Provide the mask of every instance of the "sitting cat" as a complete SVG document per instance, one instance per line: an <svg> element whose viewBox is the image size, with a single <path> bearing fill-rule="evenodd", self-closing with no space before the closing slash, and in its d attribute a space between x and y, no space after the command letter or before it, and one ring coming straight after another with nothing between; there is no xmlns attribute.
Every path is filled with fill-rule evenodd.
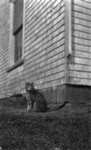
<svg viewBox="0 0 91 150"><path fill-rule="evenodd" d="M39 91L34 88L34 83L32 82L33 83L26 82L25 86L26 92L27 107L27 111L43 112L46 112L47 108L47 104L43 96Z"/></svg>

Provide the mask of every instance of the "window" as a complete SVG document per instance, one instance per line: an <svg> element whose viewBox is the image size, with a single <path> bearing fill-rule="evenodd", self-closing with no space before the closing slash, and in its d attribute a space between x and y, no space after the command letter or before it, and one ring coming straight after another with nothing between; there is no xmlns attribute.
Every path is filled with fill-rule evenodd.
<svg viewBox="0 0 91 150"><path fill-rule="evenodd" d="M14 8L13 21L13 29L14 41L15 39L14 44L14 63L15 63L21 59L22 57L22 47L23 33L23 0L15 0L14 4Z"/></svg>
<svg viewBox="0 0 91 150"><path fill-rule="evenodd" d="M10 46L9 51L10 49L9 54L9 67L7 68L7 72L9 72L16 68L24 63L23 52L23 44L24 36L23 29L24 31L23 22L24 19L23 14L24 4L24 0L9 0L10 2L10 31L9 48Z"/></svg>

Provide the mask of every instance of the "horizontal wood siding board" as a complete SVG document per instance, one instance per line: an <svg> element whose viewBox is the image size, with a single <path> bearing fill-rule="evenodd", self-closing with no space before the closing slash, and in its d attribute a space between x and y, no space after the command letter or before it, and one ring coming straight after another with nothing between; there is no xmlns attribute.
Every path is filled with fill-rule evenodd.
<svg viewBox="0 0 91 150"><path fill-rule="evenodd" d="M86 79L82 78L82 79L75 77L70 77L70 83L74 85L74 84L77 85L78 85L91 86L91 80L90 79Z"/></svg>
<svg viewBox="0 0 91 150"><path fill-rule="evenodd" d="M78 57L75 57L75 62L76 64L80 64L84 65L91 66L91 60L90 59L86 59Z"/></svg>
<svg viewBox="0 0 91 150"><path fill-rule="evenodd" d="M85 40L91 41L91 34L85 33L84 33L80 31L75 30L73 33L73 37L77 37L83 39L87 39Z"/></svg>
<svg viewBox="0 0 91 150"><path fill-rule="evenodd" d="M75 23L74 25L74 22L72 27L74 31L84 32L82 33L90 34L91 36L91 28L87 26L80 25Z"/></svg>
<svg viewBox="0 0 91 150"><path fill-rule="evenodd" d="M61 53L58 52L57 54L55 53L49 53L49 55L45 53L43 56L39 57L38 58L34 57L33 58L30 63L30 59L28 59L26 64L29 65L27 64L31 63L30 66L31 68L32 64L36 64L35 63L37 64L43 61L48 61L49 60L51 62L55 60L56 58L56 60L59 59L63 58L64 56L64 51ZM59 48L59 50L60 50L60 49ZM45 57L45 55L46 55L46 56ZM59 56L58 57L58 55L59 55Z"/></svg>
<svg viewBox="0 0 91 150"><path fill-rule="evenodd" d="M91 28L91 23L90 25L89 21L87 21L81 18L73 17L72 22L75 24L80 25L84 27Z"/></svg>
<svg viewBox="0 0 91 150"><path fill-rule="evenodd" d="M70 71L70 77L73 77L83 79L90 79L91 81L91 73L87 73L87 75L85 72L77 71Z"/></svg>
<svg viewBox="0 0 91 150"><path fill-rule="evenodd" d="M84 14L83 13L74 11L73 17L78 17L76 18L82 19L89 22L90 24L91 20L91 16Z"/></svg>
<svg viewBox="0 0 91 150"><path fill-rule="evenodd" d="M74 54L75 57L78 57L83 58L89 60L91 60L91 49L89 53L88 51L86 52L87 51L83 52L85 51L76 50Z"/></svg>
<svg viewBox="0 0 91 150"><path fill-rule="evenodd" d="M85 45L86 46L91 47L91 45L90 40L83 38L85 37L82 38L74 36L73 37L73 42L77 44Z"/></svg>
<svg viewBox="0 0 91 150"><path fill-rule="evenodd" d="M37 22L38 24L40 20L41 22L40 21L41 25L44 21L44 17L46 19L51 17L52 16L51 13L52 10L50 6L51 6L50 3L49 1L48 4L50 5L45 5L44 7L40 8L39 6L38 10L35 5L35 8L36 10L33 9L32 11L30 7L28 11L28 6L26 9L27 9L27 12L25 12L26 14L26 18L25 18L27 23L31 24L30 28L32 28L32 22L34 24L35 22L35 26ZM58 10L55 8L54 9L54 14L53 18L56 19L54 17L58 14L56 13L60 10L60 14L62 14L59 16L63 15L64 10L64 6L60 5L59 4L57 8L60 9ZM36 16L40 16L40 18L36 18ZM28 12L28 15L27 13Z"/></svg>
<svg viewBox="0 0 91 150"><path fill-rule="evenodd" d="M51 74L47 76L43 77L45 76L43 74L42 78L40 73L40 77L35 75L36 76L31 77L32 80L35 81L35 84L39 82L39 83L44 84L42 83L47 83L51 81L53 81L53 82L59 79L60 79L64 78L64 74L65 76L64 71L59 72L54 74ZM28 78L30 78L29 74L27 77Z"/></svg>
<svg viewBox="0 0 91 150"><path fill-rule="evenodd" d="M29 16L27 16L26 21L27 21L28 18L28 22L31 26L30 27L31 30L33 26L32 24L37 25L37 23L41 23L41 25L45 22L45 20L47 21L47 19L50 19L51 18L51 15L49 15L47 16L48 12L52 11L49 9L49 11L47 11L45 14L41 14L40 18L38 20L35 20L34 16L35 17L33 13L33 17L31 18L30 14ZM61 15L60 15L60 18L59 17L58 14L56 14L56 11L53 17L52 21L54 19L54 21L58 18L59 21L61 18L63 18L64 15L65 7L64 6L61 8L60 13ZM46 18L44 19L44 17ZM32 21L32 24L31 24ZM35 27L35 28L37 28ZM35 14L36 15L36 14ZM30 17L29 16L30 16Z"/></svg>
<svg viewBox="0 0 91 150"><path fill-rule="evenodd" d="M64 64L65 62L64 61L64 57L59 59L56 57L57 58L50 60L52 59L50 59L46 61L40 61L40 62L36 64L37 63L33 64L31 65L33 66L27 65L26 70L27 68L27 73L28 73L32 74L30 73L35 70L39 70L41 73L41 69L42 70L46 71L48 68L50 68L50 71L53 67L54 61L55 60L56 65L59 65L57 66ZM50 67L48 67L49 65ZM60 59L61 59L61 60L60 61ZM44 68L44 69L43 70L43 68ZM46 67L46 70L45 69ZM26 73L26 72L25 71L25 73Z"/></svg>
<svg viewBox="0 0 91 150"><path fill-rule="evenodd" d="M39 1L41 2L36 3L38 2L32 2L34 3L28 2L32 4L30 5L26 5L26 9L27 7L26 12L26 13L28 17L31 16L38 14L36 13L40 11L42 12L42 16L43 14L45 18L45 14L50 11L51 6L50 8L51 4L50 1L43 1L45 2ZM58 2L58 1L55 1L54 5L53 3L55 9L55 11L58 6L57 12L58 10L58 9L62 8L64 5L64 4L63 0L61 1ZM55 5L57 3L56 2L59 4ZM59 6L60 4L60 8ZM30 8L30 6L31 6L31 7Z"/></svg>
<svg viewBox="0 0 91 150"><path fill-rule="evenodd" d="M36 19L36 13L38 16L38 13L41 13L41 15L39 19L39 20L35 20L38 21L39 21L41 18L41 20L45 17L50 17L50 13L52 10L50 6L51 6L51 3L49 2L47 2L45 6L44 4L44 7L42 2L41 4L42 6L39 6L38 10L36 6L35 7L34 4L33 5L34 7L33 10L29 7L26 7L27 12L26 10L25 12L27 16L26 17L26 21L30 22L30 20L34 23L33 21ZM62 1L61 6L59 3L57 7L54 7L53 5L54 10L54 14L56 14L57 11L58 13L59 9L62 15L64 13L62 13L64 10L64 4Z"/></svg>
<svg viewBox="0 0 91 150"><path fill-rule="evenodd" d="M64 13L62 14L54 20L52 21L54 22L52 26L51 23L52 20L50 20L51 18L46 19L48 20L44 20L44 21L41 25L41 22L40 24L41 20L38 20L40 21L35 24L32 24L32 28L30 22L28 26L26 26L25 37L26 37L25 40L28 40L26 39L28 35L29 37L30 35L30 38L34 37L34 32L36 36L36 32L35 32L37 29L37 34L41 35L42 32L42 35L45 31L45 33L51 30L51 27L54 27L54 29L56 24L58 26L59 25L60 30L61 28L61 26L64 25L64 17L65 19ZM50 22L46 23L49 19Z"/></svg>
<svg viewBox="0 0 91 150"><path fill-rule="evenodd" d="M91 53L91 51L90 47L84 46L85 45L74 44L73 46L73 50L76 51L76 50L89 53L90 51Z"/></svg>
<svg viewBox="0 0 91 150"><path fill-rule="evenodd" d="M60 33L57 37L53 37L53 35L46 36L46 38L45 39L41 37L40 41L38 41L38 39L33 40L35 41L30 41L33 43L27 42L26 44L26 48L25 46L26 50L27 48L26 53L27 55L27 50L28 50L29 55L30 54L36 52L34 53L39 53L35 51L37 50L38 51L39 51L43 49L49 49L47 48L51 47L52 43L55 44L59 42L60 40L60 42L59 46L63 44L64 40L64 32Z"/></svg>
<svg viewBox="0 0 91 150"><path fill-rule="evenodd" d="M91 10L91 3L87 3L86 1L80 0L74 0L73 3L74 4L78 4L78 5L86 8Z"/></svg>
<svg viewBox="0 0 91 150"><path fill-rule="evenodd" d="M72 3L72 36L72 46L73 50L72 63L69 64L70 76L70 83L86 85L91 85L91 2L88 0L89 1L83 0L73 0ZM83 82L84 80L84 84Z"/></svg>
<svg viewBox="0 0 91 150"><path fill-rule="evenodd" d="M52 49L56 50L54 49L59 49L59 47L61 52L63 50L61 49L63 46L65 42L64 36L63 38L59 39L61 40L55 41L53 44L53 41L49 40L51 41L47 42L44 44L40 42L41 43L37 45L37 44L31 48L28 44L29 47L25 49L27 49L27 50L25 54L26 56L26 58L28 58L32 56L34 56L42 52L42 50L46 51L46 53L48 53L52 51ZM28 54L29 51L29 56ZM56 40L55 38L54 40ZM54 46L54 47L53 48L53 46Z"/></svg>
<svg viewBox="0 0 91 150"><path fill-rule="evenodd" d="M45 88L52 86L57 85L59 80L60 80L60 84L64 83L63 77L64 79L65 61L65 9L64 0L58 1L60 0L53 1L53 2L49 0L42 3L42 1L33 1L35 2L28 1L25 6L25 23L26 21L25 28L25 39L24 50L25 54L24 75L25 79L29 79L31 81L35 81L35 84L40 88Z"/></svg>
<svg viewBox="0 0 91 150"><path fill-rule="evenodd" d="M45 78L39 80L43 82L42 83L51 81L55 81L55 80L64 78L64 71L62 71L62 72L50 75Z"/></svg>
<svg viewBox="0 0 91 150"><path fill-rule="evenodd" d="M40 69L38 69L36 68L36 70L35 69L32 69L32 71L31 72L27 72L25 73L26 76L30 77L30 76L33 77L34 73L35 75L37 74L38 76L39 74L44 73L46 74L45 72L47 72L48 71L49 72L49 71L52 72L52 71L49 70L53 70L54 69L55 70L55 67L52 66L52 67L51 67L51 65L53 65L53 64L50 64L50 67L49 67L49 65L46 66L45 67L43 66L43 67L40 67ZM61 64L61 65L57 65L56 68L59 68L61 66L63 70L64 70L62 66L64 65L64 63ZM44 68L42 69L42 68ZM50 68L52 68L50 69ZM35 73L36 73L36 74Z"/></svg>
<svg viewBox="0 0 91 150"><path fill-rule="evenodd" d="M50 81L43 83L39 80L36 81L36 86L40 89L44 89L57 86L60 85L64 85L65 81L65 78L60 79L62 78L55 80L54 81Z"/></svg>
<svg viewBox="0 0 91 150"><path fill-rule="evenodd" d="M73 11L75 11L79 13L85 14L86 15L91 16L91 9L86 8L82 6L79 6L79 4L77 5L76 3L73 7Z"/></svg>
<svg viewBox="0 0 91 150"><path fill-rule="evenodd" d="M41 57L41 53L45 53L50 55L51 52L52 54L54 49L54 53L58 53L56 52L60 49L59 53L64 50L64 46L65 40L63 39L62 38L60 42L60 40L52 44L51 40L49 44L49 42L44 45L40 47L36 48L36 47L35 45L33 49L29 49L29 56L27 51L26 53L26 59L30 59L31 58L30 62L31 61L33 61L31 60L37 58ZM33 58L34 57L36 58Z"/></svg>
<svg viewBox="0 0 91 150"><path fill-rule="evenodd" d="M79 73L82 69L83 72L91 73L91 66L86 65L84 64L85 65L81 64L75 64L77 65L70 64L69 67L71 71L79 71Z"/></svg>
<svg viewBox="0 0 91 150"><path fill-rule="evenodd" d="M50 69L47 68L45 72L45 70L41 72L38 71L40 70L35 70L35 71L31 73L31 77L32 77L36 76L37 73L37 79L38 77L40 80L45 77L46 78L52 75L55 75L60 72L61 73L62 71L63 73L65 68L64 65L65 64L58 66L55 68L56 67L52 68L51 67L51 72Z"/></svg>

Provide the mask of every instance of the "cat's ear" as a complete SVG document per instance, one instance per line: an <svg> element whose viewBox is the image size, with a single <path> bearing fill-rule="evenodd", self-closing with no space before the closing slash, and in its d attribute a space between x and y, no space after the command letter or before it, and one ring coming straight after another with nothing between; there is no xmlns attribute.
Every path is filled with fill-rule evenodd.
<svg viewBox="0 0 91 150"><path fill-rule="evenodd" d="M27 89L27 80L25 83L25 89Z"/></svg>
<svg viewBox="0 0 91 150"><path fill-rule="evenodd" d="M28 81L26 81L25 84L26 85L30 84L30 82Z"/></svg>
<svg viewBox="0 0 91 150"><path fill-rule="evenodd" d="M34 82L32 82L32 86L34 87Z"/></svg>
<svg viewBox="0 0 91 150"><path fill-rule="evenodd" d="M27 89L27 87L29 84L29 82L27 80L25 83L25 89Z"/></svg>

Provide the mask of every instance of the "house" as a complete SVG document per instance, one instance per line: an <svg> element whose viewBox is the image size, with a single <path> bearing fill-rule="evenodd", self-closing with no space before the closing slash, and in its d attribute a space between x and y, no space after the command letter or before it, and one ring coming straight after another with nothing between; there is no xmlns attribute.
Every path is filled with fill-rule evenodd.
<svg viewBox="0 0 91 150"><path fill-rule="evenodd" d="M0 98L19 92L23 93L26 80L30 81L30 82L34 81L35 87L39 89L43 92L46 99L48 103L62 103L63 101L67 101L78 104L83 103L88 103L91 98L91 1L89 0L0 0Z"/></svg>

